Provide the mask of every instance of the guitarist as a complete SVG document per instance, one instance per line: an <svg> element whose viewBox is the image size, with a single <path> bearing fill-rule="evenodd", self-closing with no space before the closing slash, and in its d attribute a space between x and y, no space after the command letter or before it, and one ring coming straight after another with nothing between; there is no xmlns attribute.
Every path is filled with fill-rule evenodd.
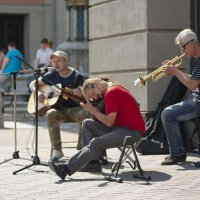
<svg viewBox="0 0 200 200"><path fill-rule="evenodd" d="M89 114L80 107L79 103L69 98L65 100L61 97L58 101L58 105L52 106L47 112L45 116L47 120L48 129L51 143L51 147L53 152L51 159L54 162L63 157L64 155L62 151L60 129L59 124L66 122L79 122L79 139L77 148L81 148L80 147L81 125L82 121L90 116ZM68 56L65 52L61 51L56 51L50 55L50 59L54 68L51 72L46 73L44 76L39 78L38 83L39 88L45 85L52 85L61 84L63 88L67 87L70 88L74 88L72 91L73 95L80 96L83 96L79 88L83 83L84 79L82 75L76 70L72 68L68 65ZM40 103L44 102L45 97L42 91L38 91L38 99ZM33 93L35 92L35 80L30 83L30 88Z"/></svg>

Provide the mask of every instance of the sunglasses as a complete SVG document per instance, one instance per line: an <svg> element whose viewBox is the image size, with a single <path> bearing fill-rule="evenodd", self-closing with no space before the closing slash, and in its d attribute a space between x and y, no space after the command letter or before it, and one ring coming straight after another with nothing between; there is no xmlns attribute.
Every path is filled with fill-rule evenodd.
<svg viewBox="0 0 200 200"><path fill-rule="evenodd" d="M191 40L189 41L185 44L182 46L180 47L183 49L185 49L188 44L194 40Z"/></svg>

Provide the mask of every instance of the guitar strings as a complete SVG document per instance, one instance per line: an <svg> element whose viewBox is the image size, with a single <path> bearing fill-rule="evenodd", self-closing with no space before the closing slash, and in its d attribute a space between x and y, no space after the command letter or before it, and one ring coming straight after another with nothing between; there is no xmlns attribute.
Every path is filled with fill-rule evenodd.
<svg viewBox="0 0 200 200"><path fill-rule="evenodd" d="M50 85L48 86L54 91L58 93L58 91L54 89L54 87ZM80 105L80 102L73 99L72 100L78 105ZM63 88L59 88L60 90L61 95L60 93L61 96L62 92L61 94L62 89ZM58 88L57 87L57 89L58 89Z"/></svg>

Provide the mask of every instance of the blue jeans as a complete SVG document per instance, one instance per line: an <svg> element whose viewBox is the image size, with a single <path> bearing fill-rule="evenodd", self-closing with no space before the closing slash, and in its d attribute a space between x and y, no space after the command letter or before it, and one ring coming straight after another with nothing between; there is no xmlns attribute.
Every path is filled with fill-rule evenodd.
<svg viewBox="0 0 200 200"><path fill-rule="evenodd" d="M86 165L91 161L95 159L100 155L102 151L110 148L114 148L123 145L123 143L125 136L130 136L133 138L133 142L138 142L141 138L141 136L139 132L130 129L125 127L113 127L111 128L106 126L100 122L96 121L92 119L87 119L83 121L82 125L83 129L82 136L82 144L83 148L72 157L67 165L70 175L71 175L79 170Z"/></svg>
<svg viewBox="0 0 200 200"><path fill-rule="evenodd" d="M181 121L186 121L194 118L199 116L200 114L200 104L199 104L192 100L186 100L179 103L170 106L164 109L161 115L162 122L166 133L167 141L168 139L169 150L170 154L176 156L182 155L186 153L186 151L183 140L183 137L180 130L179 123Z"/></svg>

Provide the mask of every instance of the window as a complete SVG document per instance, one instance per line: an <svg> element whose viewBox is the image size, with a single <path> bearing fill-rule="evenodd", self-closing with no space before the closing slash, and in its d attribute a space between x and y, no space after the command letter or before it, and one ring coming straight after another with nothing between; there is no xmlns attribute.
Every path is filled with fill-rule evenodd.
<svg viewBox="0 0 200 200"><path fill-rule="evenodd" d="M80 41L84 40L84 7L77 7L77 19L76 26L77 24L76 31L77 31L76 36L77 40Z"/></svg>

